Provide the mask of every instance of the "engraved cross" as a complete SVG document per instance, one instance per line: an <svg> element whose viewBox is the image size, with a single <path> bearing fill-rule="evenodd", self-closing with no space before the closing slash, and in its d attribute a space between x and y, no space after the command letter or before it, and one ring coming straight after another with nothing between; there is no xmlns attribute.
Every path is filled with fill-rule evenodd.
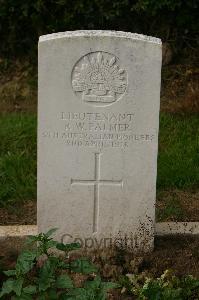
<svg viewBox="0 0 199 300"><path fill-rule="evenodd" d="M93 233L96 233L98 228L99 208L99 189L100 185L113 185L122 187L123 185L123 180L105 180L100 178L100 159L101 153L95 153L95 157L94 174L94 179L71 179L71 185L93 185L94 187L94 203L93 222Z"/></svg>

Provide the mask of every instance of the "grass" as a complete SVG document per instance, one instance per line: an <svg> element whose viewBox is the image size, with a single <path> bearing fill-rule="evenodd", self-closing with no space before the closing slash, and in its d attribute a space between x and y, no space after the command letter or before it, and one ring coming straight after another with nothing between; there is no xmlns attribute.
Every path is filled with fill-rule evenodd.
<svg viewBox="0 0 199 300"><path fill-rule="evenodd" d="M33 114L8 114L0 116L0 207L9 207L15 203L36 198L36 116ZM164 114L161 114L160 123L159 148L158 165L158 170L157 187L159 191L167 189L192 189L199 186L199 118L193 115L185 116ZM167 215L174 212L178 214L180 208L174 204L168 203L165 214Z"/></svg>
<svg viewBox="0 0 199 300"><path fill-rule="evenodd" d="M193 189L199 187L199 119L197 115L179 115L161 114L160 121L159 147L158 164L158 169L157 186L158 190L175 188L182 189Z"/></svg>
<svg viewBox="0 0 199 300"><path fill-rule="evenodd" d="M174 195L170 195L172 196L166 201L165 206L156 210L156 220L160 222L163 221L167 221L171 219L174 221L178 220L179 221L183 221L184 217L185 217L185 213L181 205L180 199L174 196ZM161 193L160 191L159 193Z"/></svg>
<svg viewBox="0 0 199 300"><path fill-rule="evenodd" d="M21 114L11 114L7 115L0 116L0 207L10 206L14 203L32 199L36 199L36 119L35 115Z"/></svg>

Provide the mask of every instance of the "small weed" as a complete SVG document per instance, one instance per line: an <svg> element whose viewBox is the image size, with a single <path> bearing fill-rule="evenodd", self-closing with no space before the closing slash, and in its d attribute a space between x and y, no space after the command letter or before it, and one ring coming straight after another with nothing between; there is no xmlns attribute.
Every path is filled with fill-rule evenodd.
<svg viewBox="0 0 199 300"><path fill-rule="evenodd" d="M0 257L0 282L1 282L4 274L3 273L4 266L3 262L3 258L5 257L1 256ZM1 283L0 285L1 288Z"/></svg>
<svg viewBox="0 0 199 300"><path fill-rule="evenodd" d="M121 278L121 284L123 287L122 292L125 293L136 296L136 298L134 299L141 300L189 300L193 299L194 300L198 299L199 295L199 280L189 275L185 277L181 278L176 277L171 270L166 270L161 276L160 278L152 278L148 277L144 274L135 275L133 274L128 274L124 277Z"/></svg>
<svg viewBox="0 0 199 300"><path fill-rule="evenodd" d="M0 294L0 298L6 299L7 295L11 296L11 299L20 300L29 300L38 299L42 300L49 299L54 300L59 299L63 300L67 299L74 300L80 299L85 300L107 300L107 290L119 287L119 285L115 283L102 281L98 273L96 266L84 257L72 260L69 259L69 252L80 248L80 245L76 243L68 244L59 243L53 240L51 236L56 229L51 229L46 234L40 233L39 235L29 237L28 243L36 246L31 250L24 250L19 256L16 263L15 269L3 272L10 278L3 282L2 288ZM72 276L75 273L85 274L85 279L81 287L77 287ZM56 255L56 251L52 251L53 248L62 252L62 255Z"/></svg>

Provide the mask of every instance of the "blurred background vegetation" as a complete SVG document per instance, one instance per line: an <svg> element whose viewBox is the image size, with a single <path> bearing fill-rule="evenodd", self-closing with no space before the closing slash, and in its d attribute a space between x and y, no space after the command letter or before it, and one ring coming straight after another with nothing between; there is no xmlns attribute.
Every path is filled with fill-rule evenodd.
<svg viewBox="0 0 199 300"><path fill-rule="evenodd" d="M146 34L160 37L163 41L172 43L176 53L187 47L195 47L197 43L199 24L198 10L199 6L198 0L136 0L134 1L128 0L48 0L0 0L0 33L1 39L0 48L1 54L13 56L27 54L35 57L37 50L37 40L40 35L61 31L81 29L99 29L122 30Z"/></svg>

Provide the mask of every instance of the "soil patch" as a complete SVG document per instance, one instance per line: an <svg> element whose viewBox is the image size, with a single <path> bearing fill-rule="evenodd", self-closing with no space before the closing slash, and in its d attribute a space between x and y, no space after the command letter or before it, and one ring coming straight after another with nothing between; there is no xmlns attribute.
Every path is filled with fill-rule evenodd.
<svg viewBox="0 0 199 300"><path fill-rule="evenodd" d="M159 193L158 192L156 207L156 217L157 221L190 222L198 222L199 220L199 191L186 191L176 190L172 190L170 191L163 191Z"/></svg>
<svg viewBox="0 0 199 300"><path fill-rule="evenodd" d="M190 64L185 65L177 64L170 65L163 67L162 72L162 76L161 99L161 111L173 113L199 113L199 67L196 63L192 65Z"/></svg>
<svg viewBox="0 0 199 300"><path fill-rule="evenodd" d="M37 224L36 216L37 214L36 201L26 201L21 205L17 205L13 208L14 207L6 208L0 208L0 225L33 225Z"/></svg>
<svg viewBox="0 0 199 300"><path fill-rule="evenodd" d="M153 252L149 254L135 255L124 250L112 250L96 253L90 257L100 267L103 277L108 279L111 278L116 280L119 275L130 273L131 274L136 274L144 272L153 276L156 277L160 276L166 269L172 269L177 276L183 276L189 274L199 278L199 237L181 236L174 235L176 236L155 237L155 247Z"/></svg>
<svg viewBox="0 0 199 300"><path fill-rule="evenodd" d="M37 106L37 70L34 64L31 63L27 60L22 61L18 60L12 61L0 59L0 113L17 112L36 112Z"/></svg>

